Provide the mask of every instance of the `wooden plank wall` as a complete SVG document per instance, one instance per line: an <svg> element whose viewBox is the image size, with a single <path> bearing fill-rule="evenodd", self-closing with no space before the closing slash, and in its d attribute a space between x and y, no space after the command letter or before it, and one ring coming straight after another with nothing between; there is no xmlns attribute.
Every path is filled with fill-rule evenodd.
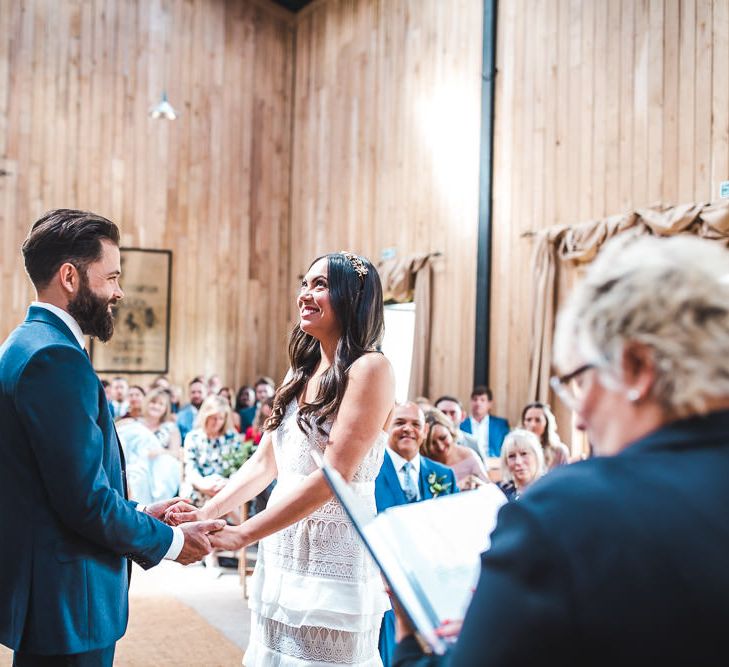
<svg viewBox="0 0 729 667"><path fill-rule="evenodd" d="M499 3L494 184L494 271L492 285L492 382L500 407L514 423L527 397L531 276L531 242L522 234L557 224L569 224L602 217L661 202L671 204L718 199L719 181L729 179L729 3L725 0L512 0Z"/></svg>
<svg viewBox="0 0 729 667"><path fill-rule="evenodd" d="M431 399L444 392L469 397L473 374L482 41L482 0L325 0L314 4L297 15L291 226L292 276L303 273L313 258L324 252L348 249L378 260L384 248L396 248L399 256L415 252L442 251L434 272Z"/></svg>
<svg viewBox="0 0 729 667"><path fill-rule="evenodd" d="M2 231L0 309L0 340L23 318L31 292L18 251L30 225L44 210L59 207L87 208L114 219L122 229L124 246L171 249L174 255L171 378L181 384L196 374L218 372L225 383L237 384L263 373L281 376L284 370L283 350L288 314L288 228L294 25L292 15L263 1L175 0L0 0L0 168L9 173L0 177L0 227ZM148 108L158 101L164 87L182 116L174 122L148 119Z"/></svg>

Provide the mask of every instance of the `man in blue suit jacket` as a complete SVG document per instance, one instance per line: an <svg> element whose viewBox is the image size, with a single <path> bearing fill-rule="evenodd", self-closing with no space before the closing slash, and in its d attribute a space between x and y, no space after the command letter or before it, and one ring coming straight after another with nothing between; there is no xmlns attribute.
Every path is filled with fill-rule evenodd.
<svg viewBox="0 0 729 667"><path fill-rule="evenodd" d="M476 386L473 390L471 396L471 416L460 424L460 429L465 433L471 434L476 438L481 456L485 462L489 458L496 458L500 456L503 440L509 432L509 424L505 418L489 415L493 400L492 390L484 386Z"/></svg>
<svg viewBox="0 0 729 667"><path fill-rule="evenodd" d="M127 625L129 559L148 569L166 556L189 564L211 550L207 533L223 526L222 522L197 523L192 530L171 528L158 520L170 502L142 507L127 500L123 458L104 390L83 347L85 333L106 342L113 333L111 306L124 296L118 282L120 272L119 233L115 225L102 217L80 211L54 210L36 222L23 246L24 263L38 295L25 320L0 347L0 505L4 508L4 535L0 549L0 642L14 650L14 666L64 665L104 667L112 664L115 643L123 634Z"/></svg>
<svg viewBox="0 0 729 667"><path fill-rule="evenodd" d="M389 439L382 466L375 483L375 499L378 513L390 507L433 498L435 496L458 492L455 475L452 469L421 455L419 451L425 436L425 422L422 410L414 402L395 406L391 421ZM389 667L395 646L395 621L393 611L387 611L384 616L380 635L380 653L385 667ZM444 489L439 492L434 489L436 484Z"/></svg>

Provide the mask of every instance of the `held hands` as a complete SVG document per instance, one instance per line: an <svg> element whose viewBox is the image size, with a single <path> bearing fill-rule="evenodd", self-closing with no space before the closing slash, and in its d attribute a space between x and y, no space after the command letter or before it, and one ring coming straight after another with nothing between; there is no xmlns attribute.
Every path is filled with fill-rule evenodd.
<svg viewBox="0 0 729 667"><path fill-rule="evenodd" d="M184 565L186 565L199 561L213 550L212 540L217 531L221 531L227 523L223 520L209 520L205 521L184 523L180 528L184 535L184 542L183 547L176 561Z"/></svg>
<svg viewBox="0 0 729 667"><path fill-rule="evenodd" d="M220 530L210 535L210 542L215 549L235 551L244 547L253 542L244 534L242 526L227 526Z"/></svg>
<svg viewBox="0 0 729 667"><path fill-rule="evenodd" d="M185 523L204 520L208 518L201 509L199 509L190 504L189 501L177 499L177 502L167 507L163 518L164 522L171 526L177 526Z"/></svg>
<svg viewBox="0 0 729 667"><path fill-rule="evenodd" d="M186 505L190 502L189 499L183 499L179 497L175 497L170 499L149 504L144 507L144 513L145 513L154 518L159 520L163 520L163 517L170 508L179 505Z"/></svg>

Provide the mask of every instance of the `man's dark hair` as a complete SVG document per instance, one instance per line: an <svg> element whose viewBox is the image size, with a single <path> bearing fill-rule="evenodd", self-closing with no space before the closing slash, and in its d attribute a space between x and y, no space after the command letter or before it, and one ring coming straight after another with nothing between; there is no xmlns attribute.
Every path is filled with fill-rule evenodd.
<svg viewBox="0 0 729 667"><path fill-rule="evenodd" d="M202 376L195 376L188 384L188 388L192 386L194 384L202 384L206 386L207 386L207 384L205 380Z"/></svg>
<svg viewBox="0 0 729 667"><path fill-rule="evenodd" d="M490 388L484 385L479 385L474 387L473 391L471 393L471 398L482 395L486 395L489 401L493 401L493 396L492 392Z"/></svg>
<svg viewBox="0 0 729 667"><path fill-rule="evenodd" d="M446 401L455 402L463 411L463 406L461 402L458 398L448 395L443 395L438 398L434 403L434 407L438 407L439 403Z"/></svg>
<svg viewBox="0 0 729 667"><path fill-rule="evenodd" d="M100 259L102 255L102 239L119 245L119 231L116 225L104 217L85 211L66 209L57 209L48 212L34 223L28 236L21 247L27 273L36 288L41 289L47 286L62 264L69 262L85 274L88 265Z"/></svg>
<svg viewBox="0 0 729 667"><path fill-rule="evenodd" d="M266 385L270 387L275 390L275 383L273 379L267 376L261 376L256 382L254 386L257 387L261 385Z"/></svg>

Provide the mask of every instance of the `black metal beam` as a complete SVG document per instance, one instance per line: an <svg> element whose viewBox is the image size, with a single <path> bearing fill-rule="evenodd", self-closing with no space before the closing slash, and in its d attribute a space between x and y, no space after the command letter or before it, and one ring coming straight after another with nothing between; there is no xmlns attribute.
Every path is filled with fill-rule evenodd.
<svg viewBox="0 0 729 667"><path fill-rule="evenodd" d="M489 384L490 312L491 243L492 231L492 183L493 155L496 41L497 17L497 0L484 0L483 27L481 134L480 139L480 178L477 267L476 288L476 318L474 376L474 385Z"/></svg>

